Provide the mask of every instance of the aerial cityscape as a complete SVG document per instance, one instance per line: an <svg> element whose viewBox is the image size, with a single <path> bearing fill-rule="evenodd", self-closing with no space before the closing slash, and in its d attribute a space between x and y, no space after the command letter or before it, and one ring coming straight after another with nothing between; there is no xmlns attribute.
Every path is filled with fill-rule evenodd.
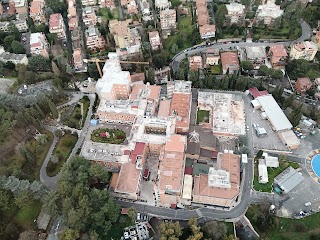
<svg viewBox="0 0 320 240"><path fill-rule="evenodd" d="M42 0L0 0L0 240L139 240L238 240L265 239L316 240L320 237L320 0Z"/></svg>

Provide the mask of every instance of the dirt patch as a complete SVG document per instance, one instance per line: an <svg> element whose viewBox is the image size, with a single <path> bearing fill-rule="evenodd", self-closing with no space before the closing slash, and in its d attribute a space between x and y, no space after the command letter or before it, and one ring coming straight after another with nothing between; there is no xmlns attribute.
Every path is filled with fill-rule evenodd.
<svg viewBox="0 0 320 240"><path fill-rule="evenodd" d="M62 55L63 57L64 53L64 52L61 46L56 44L57 45L54 45L51 47L51 51L53 56L58 56Z"/></svg>

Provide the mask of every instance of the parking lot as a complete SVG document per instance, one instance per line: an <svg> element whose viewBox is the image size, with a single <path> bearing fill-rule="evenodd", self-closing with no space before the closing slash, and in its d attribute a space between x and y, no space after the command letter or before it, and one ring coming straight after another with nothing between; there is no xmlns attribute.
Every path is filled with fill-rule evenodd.
<svg viewBox="0 0 320 240"><path fill-rule="evenodd" d="M264 149L280 151L288 151L288 149L282 142L279 137L277 133L272 130L272 126L268 120L264 120L260 115L261 111L259 110L255 110L251 108L252 112L248 114L251 114L252 124L258 124L260 127L265 129L267 133L267 136L262 137L258 137L253 127L252 129L251 127L253 139L253 144L255 149Z"/></svg>
<svg viewBox="0 0 320 240"><path fill-rule="evenodd" d="M154 185L158 175L159 160L159 156L153 155L148 155L146 163L145 168L149 168L150 174L149 180L142 180L141 183L141 188L140 195L139 199L145 201L149 204L154 206L156 204L154 192Z"/></svg>
<svg viewBox="0 0 320 240"><path fill-rule="evenodd" d="M291 191L288 194L289 198L281 204L287 214L289 215L293 214L298 213L301 211L306 211L306 212L312 209L314 211L319 211L320 203L320 184L316 183L308 174L302 171L301 172L304 177L304 180L297 186ZM312 204L309 206L305 206L305 203L307 203L309 202Z"/></svg>

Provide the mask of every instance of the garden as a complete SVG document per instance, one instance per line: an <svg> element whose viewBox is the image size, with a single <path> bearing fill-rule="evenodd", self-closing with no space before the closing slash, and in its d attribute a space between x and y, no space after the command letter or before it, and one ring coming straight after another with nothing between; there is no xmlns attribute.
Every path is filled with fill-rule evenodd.
<svg viewBox="0 0 320 240"><path fill-rule="evenodd" d="M90 105L90 101L88 97L86 96L85 96L80 100L80 104L76 104L75 106L68 108L65 109L62 113L61 119L64 123L66 125L69 127L73 128L80 129L82 128L86 118ZM83 114L81 114L81 104L83 107ZM70 109L73 108L73 110ZM71 118L70 116L71 114Z"/></svg>
<svg viewBox="0 0 320 240"><path fill-rule="evenodd" d="M60 138L54 150L51 158L48 164L46 169L48 176L52 177L56 175L61 169L68 158L77 141L78 137L77 134L72 134L67 132Z"/></svg>
<svg viewBox="0 0 320 240"><path fill-rule="evenodd" d="M91 140L94 142L106 143L113 144L122 144L126 138L126 133L123 131L119 129L112 129L104 128L101 128L94 130L91 135Z"/></svg>
<svg viewBox="0 0 320 240"><path fill-rule="evenodd" d="M198 110L197 113L197 124L202 123L209 123L209 117L210 111L204 110Z"/></svg>

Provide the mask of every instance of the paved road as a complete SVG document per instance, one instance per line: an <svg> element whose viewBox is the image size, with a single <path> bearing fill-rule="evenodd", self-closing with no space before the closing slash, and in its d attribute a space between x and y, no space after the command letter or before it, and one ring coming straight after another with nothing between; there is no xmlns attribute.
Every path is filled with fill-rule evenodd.
<svg viewBox="0 0 320 240"><path fill-rule="evenodd" d="M57 144L58 140L58 139L55 135L54 138L52 145L51 145L46 157L40 170L40 179L43 184L47 187L52 190L56 190L56 186L59 176L59 174L53 177L49 177L46 172L46 167L51 157L56 144ZM95 99L96 95L94 94L90 94L86 96L88 96L90 100L90 104L89 108L84 125L84 126L81 131L77 129L78 135L79 133L78 139L68 159L67 158L67 162L75 155L77 151L82 145L89 128L91 116L92 114L92 109ZM46 129L54 133L59 127L46 126ZM74 99L73 97L69 103L73 103Z"/></svg>
<svg viewBox="0 0 320 240"><path fill-rule="evenodd" d="M290 41L268 42L253 42L247 43L249 42L229 43L225 44L221 43L214 43L213 45L207 46L196 46L186 49L183 51L174 56L171 65L174 72L178 70L180 62L188 56L190 56L201 53L202 52L206 52L207 49L226 49L238 47L255 46L265 46L263 47L274 45L281 44L285 46L289 46L294 43L300 42L310 38L312 35L312 30L308 24L304 21L301 21L302 34L300 38L296 40Z"/></svg>

